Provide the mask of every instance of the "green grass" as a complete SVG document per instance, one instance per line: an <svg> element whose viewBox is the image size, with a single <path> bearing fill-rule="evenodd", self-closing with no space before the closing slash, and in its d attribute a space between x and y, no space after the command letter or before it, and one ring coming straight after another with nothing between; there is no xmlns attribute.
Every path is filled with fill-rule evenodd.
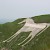
<svg viewBox="0 0 50 50"><path fill-rule="evenodd" d="M18 48L22 45L18 46L19 42L20 43L31 33L29 32L22 32L10 42L6 42L1 44L1 47L12 48L12 50L16 50L17 48L17 50L21 48Z"/></svg>
<svg viewBox="0 0 50 50"><path fill-rule="evenodd" d="M32 41L27 44L25 50L50 50L50 27L38 36L33 39ZM35 40L38 39L38 41Z"/></svg>
<svg viewBox="0 0 50 50"><path fill-rule="evenodd" d="M24 24L25 23L21 24L17 24L20 22L24 20L24 18L20 19L19 19L13 22L2 24L0 24L0 33L1 31L0 36L0 41L2 41L8 38L19 30ZM17 21L17 22L16 23L16 21Z"/></svg>
<svg viewBox="0 0 50 50"><path fill-rule="evenodd" d="M20 46L22 45L18 46L18 43L22 42L30 33L31 32L22 32L15 38L10 42L9 43L5 42L7 43L0 43L0 50L2 46L3 47L11 48L13 50L50 50L50 27L47 29L42 33L38 36L36 36L24 47ZM9 22L4 24L0 24L0 42L1 42L6 39L13 35L15 33L22 27L23 27L25 23L19 24L17 24L25 19L27 18L20 18L22 19L18 19L12 22ZM46 15L39 15L41 16L32 17L33 20L37 23L50 23L50 14ZM38 39L38 40L37 41L37 39ZM9 48L9 50L10 50L10 49Z"/></svg>
<svg viewBox="0 0 50 50"><path fill-rule="evenodd" d="M42 15L33 17L31 18L35 21L33 22L40 23L50 23L50 14L46 15Z"/></svg>
<svg viewBox="0 0 50 50"><path fill-rule="evenodd" d="M19 47L18 44L20 43L31 33L29 32L21 32L17 37L17 41L11 46L12 48L12 50L16 50L15 49L19 50L21 48L17 48L22 46L20 45ZM16 41L16 38L15 39Z"/></svg>
<svg viewBox="0 0 50 50"><path fill-rule="evenodd" d="M7 39L8 38L18 31L21 27L24 27L22 26L26 23L19 24L17 24L25 19L26 18L20 18L22 19L18 19L12 22L9 22L4 24L0 24L0 42L1 42ZM0 46L1 48L1 44L4 45L1 43L0 44Z"/></svg>

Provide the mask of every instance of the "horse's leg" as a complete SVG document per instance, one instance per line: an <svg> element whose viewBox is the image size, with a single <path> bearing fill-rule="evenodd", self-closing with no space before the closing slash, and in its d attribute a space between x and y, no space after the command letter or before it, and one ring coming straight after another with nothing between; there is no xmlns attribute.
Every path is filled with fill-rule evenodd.
<svg viewBox="0 0 50 50"><path fill-rule="evenodd" d="M31 37L31 34L29 34L29 35L25 40L18 44L19 45L20 45L24 42L29 38Z"/></svg>
<svg viewBox="0 0 50 50"><path fill-rule="evenodd" d="M33 38L32 36L26 43L21 46L23 46L29 43Z"/></svg>

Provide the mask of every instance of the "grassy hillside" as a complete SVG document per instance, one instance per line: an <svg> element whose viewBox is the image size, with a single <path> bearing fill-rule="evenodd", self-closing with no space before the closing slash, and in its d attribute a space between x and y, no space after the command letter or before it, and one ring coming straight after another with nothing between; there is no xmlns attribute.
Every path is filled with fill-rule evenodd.
<svg viewBox="0 0 50 50"><path fill-rule="evenodd" d="M50 23L50 14L46 15L42 15L33 17L31 18L37 23Z"/></svg>
<svg viewBox="0 0 50 50"><path fill-rule="evenodd" d="M38 36L35 37L32 41L27 44L25 50L50 50L50 27ZM37 39L38 39L38 40L37 41Z"/></svg>
<svg viewBox="0 0 50 50"><path fill-rule="evenodd" d="M18 19L13 22L6 23L4 24L0 24L0 41L2 41L6 39L19 30L24 24L24 22L22 26L22 24L20 25L21 24L17 24L25 19L26 18L21 18L23 19Z"/></svg>
<svg viewBox="0 0 50 50"><path fill-rule="evenodd" d="M38 36L35 36L26 46L22 47L21 45L19 46L18 47L18 43L22 42L30 33L31 32L22 32L15 38L10 42L9 43L5 42L7 43L2 43L2 41L8 38L20 29L24 24L25 23L21 24L17 24L20 22L24 20L26 18L20 18L22 19L18 19L12 22L7 23L3 24L0 24L0 50L1 50L2 47L5 47L9 49L7 50L12 50L10 49L15 50L50 50L50 27ZM45 23L43 22L47 23L50 23L50 15L42 15L40 16L32 17L33 20L37 23Z"/></svg>

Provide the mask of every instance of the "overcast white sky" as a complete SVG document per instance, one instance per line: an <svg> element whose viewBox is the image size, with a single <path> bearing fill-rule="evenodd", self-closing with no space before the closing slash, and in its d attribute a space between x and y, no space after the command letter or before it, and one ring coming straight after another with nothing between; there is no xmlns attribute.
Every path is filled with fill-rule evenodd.
<svg viewBox="0 0 50 50"><path fill-rule="evenodd" d="M7 21L11 21L18 18L25 17L30 17L42 14L50 14L50 0L0 0L0 22L1 22L5 21L3 22Z"/></svg>

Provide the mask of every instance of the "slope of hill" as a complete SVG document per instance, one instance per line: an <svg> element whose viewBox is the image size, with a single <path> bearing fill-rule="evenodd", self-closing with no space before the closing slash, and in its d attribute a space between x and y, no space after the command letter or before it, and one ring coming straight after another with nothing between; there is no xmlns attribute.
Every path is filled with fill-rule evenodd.
<svg viewBox="0 0 50 50"><path fill-rule="evenodd" d="M31 18L37 23L50 23L50 14L46 15L42 15L33 17Z"/></svg>
<svg viewBox="0 0 50 50"><path fill-rule="evenodd" d="M20 24L17 24L20 22L26 19L27 18L20 18L22 19L18 19L13 22L6 23L4 24L0 24L0 50L4 49L7 50L5 49L10 50L50 50L50 27L49 27L43 32L37 36L35 34L35 36L29 43L24 46L21 45L25 43L25 42L20 45L17 45L24 40L24 38L25 40L27 36L28 38L28 35L32 32L30 31L26 32L22 32L12 40L9 42L4 42L6 43L2 42L7 39L17 32L19 29L20 31L20 27L21 28L24 26L25 22ZM50 23L50 15L43 15L39 16L33 17L31 18L37 23ZM31 37L26 40L26 41L30 39Z"/></svg>

